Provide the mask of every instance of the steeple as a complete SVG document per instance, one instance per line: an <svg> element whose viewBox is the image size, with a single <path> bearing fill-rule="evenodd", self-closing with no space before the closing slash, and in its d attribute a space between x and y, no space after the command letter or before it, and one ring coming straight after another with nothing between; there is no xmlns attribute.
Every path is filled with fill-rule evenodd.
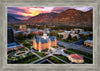
<svg viewBox="0 0 100 71"><path fill-rule="evenodd" d="M56 36L53 38L56 39Z"/></svg>
<svg viewBox="0 0 100 71"><path fill-rule="evenodd" d="M41 38L39 38L39 42L41 42Z"/></svg>
<svg viewBox="0 0 100 71"><path fill-rule="evenodd" d="M34 36L33 39L34 40L36 40Z"/></svg>
<svg viewBox="0 0 100 71"><path fill-rule="evenodd" d="M47 34L47 32L45 28L44 30L44 34Z"/></svg>

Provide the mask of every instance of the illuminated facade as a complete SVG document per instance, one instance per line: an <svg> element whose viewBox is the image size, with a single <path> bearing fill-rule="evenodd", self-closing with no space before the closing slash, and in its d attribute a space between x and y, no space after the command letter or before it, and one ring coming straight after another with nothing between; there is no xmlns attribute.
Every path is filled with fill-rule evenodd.
<svg viewBox="0 0 100 71"><path fill-rule="evenodd" d="M20 25L19 27L20 31L26 31L27 29L26 25Z"/></svg>
<svg viewBox="0 0 100 71"><path fill-rule="evenodd" d="M71 62L76 63L84 63L83 57L77 54L72 54L68 56L68 58Z"/></svg>
<svg viewBox="0 0 100 71"><path fill-rule="evenodd" d="M40 52L43 50L47 48L50 48L54 46L57 46L57 41L56 37L51 36L47 36L47 35L46 31L43 35L44 36L40 36L42 37L40 38L35 39L34 37L33 42L33 48L39 51Z"/></svg>

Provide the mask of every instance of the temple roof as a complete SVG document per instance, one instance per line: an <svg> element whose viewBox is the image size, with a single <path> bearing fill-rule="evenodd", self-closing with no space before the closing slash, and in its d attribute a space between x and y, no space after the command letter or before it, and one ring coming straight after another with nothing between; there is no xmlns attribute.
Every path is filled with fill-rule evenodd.
<svg viewBox="0 0 100 71"><path fill-rule="evenodd" d="M51 37L46 38L48 39L40 38L36 39L36 43L40 43L39 42L43 43L47 43L49 40L50 39L52 41L54 41L55 38L53 36Z"/></svg>

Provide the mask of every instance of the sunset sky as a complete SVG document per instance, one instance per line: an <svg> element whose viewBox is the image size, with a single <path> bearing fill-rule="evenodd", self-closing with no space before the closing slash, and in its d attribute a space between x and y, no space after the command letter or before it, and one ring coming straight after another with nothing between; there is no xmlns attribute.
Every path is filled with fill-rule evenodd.
<svg viewBox="0 0 100 71"><path fill-rule="evenodd" d="M84 12L88 11L92 9L92 7L8 7L7 10L7 14L12 15L17 18L23 20L27 19L34 16L38 15L42 13L48 13L52 12L59 13L66 10L71 9L75 9L80 10Z"/></svg>

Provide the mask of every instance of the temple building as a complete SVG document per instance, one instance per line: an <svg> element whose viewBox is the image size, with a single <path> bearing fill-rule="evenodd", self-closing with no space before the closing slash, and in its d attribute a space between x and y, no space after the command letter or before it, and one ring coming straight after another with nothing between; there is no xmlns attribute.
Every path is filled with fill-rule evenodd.
<svg viewBox="0 0 100 71"><path fill-rule="evenodd" d="M47 32L45 31L43 35L43 36L40 37L36 39L35 37L33 40L33 48L39 51L40 52L45 49L48 48L50 48L54 46L57 46L57 41L56 37L52 36L47 36Z"/></svg>

